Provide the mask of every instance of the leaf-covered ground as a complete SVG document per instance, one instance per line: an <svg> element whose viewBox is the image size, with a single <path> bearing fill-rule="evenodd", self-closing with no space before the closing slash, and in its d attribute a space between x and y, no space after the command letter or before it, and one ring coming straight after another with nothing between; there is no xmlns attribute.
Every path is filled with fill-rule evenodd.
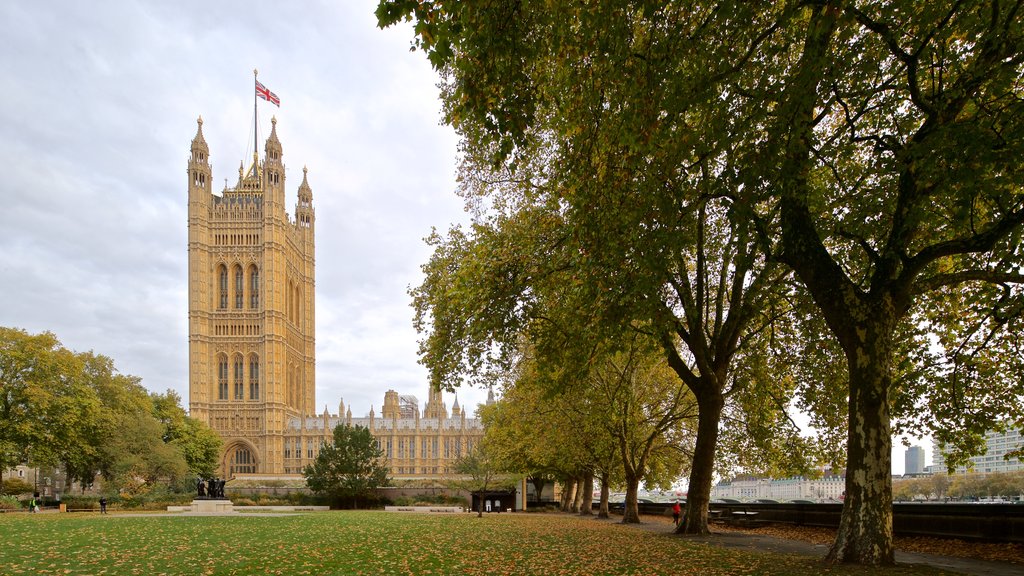
<svg viewBox="0 0 1024 576"><path fill-rule="evenodd" d="M375 512L334 512L297 515L245 515L210 517L152 515L42 514L0 514L0 571L4 574L354 574L419 574L574 575L578 574L691 575L903 574L910 575L938 573L919 568L882 571L849 567L827 569L815 558L728 550L606 521L546 514L434 515Z"/></svg>
<svg viewBox="0 0 1024 576"><path fill-rule="evenodd" d="M992 543L940 538L918 537L901 537L897 536L894 543L897 550L909 552L1021 564L1024 572L1024 545L1016 543ZM835 539L836 529L828 528L771 524L752 528L734 528L716 525L713 530L731 530L755 533L789 539L800 540L817 544L830 545Z"/></svg>

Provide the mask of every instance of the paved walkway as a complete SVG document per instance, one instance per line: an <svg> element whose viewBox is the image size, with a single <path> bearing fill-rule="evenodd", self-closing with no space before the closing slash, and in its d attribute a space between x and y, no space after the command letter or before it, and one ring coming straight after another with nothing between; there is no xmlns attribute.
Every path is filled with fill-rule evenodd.
<svg viewBox="0 0 1024 576"><path fill-rule="evenodd" d="M712 534L708 536L679 535L678 537L715 546L753 551L815 556L823 559L828 550L828 546L795 540L742 532L716 532L712 529ZM1024 572L1024 565L947 556L902 552L897 550L895 555L897 564L922 565L964 574L980 576L1021 576ZM675 527L670 523L654 521L631 526L650 531L671 534Z"/></svg>

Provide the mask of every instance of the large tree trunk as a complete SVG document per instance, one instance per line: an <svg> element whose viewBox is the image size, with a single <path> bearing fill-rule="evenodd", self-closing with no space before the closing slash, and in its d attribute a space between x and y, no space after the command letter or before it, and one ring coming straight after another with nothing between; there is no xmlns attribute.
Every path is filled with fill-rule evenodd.
<svg viewBox="0 0 1024 576"><path fill-rule="evenodd" d="M578 477L576 477L575 484L576 488L570 509L570 512L575 513L579 513L581 507L584 490L583 479Z"/></svg>
<svg viewBox="0 0 1024 576"><path fill-rule="evenodd" d="M868 334L857 347L847 352L850 373L849 418L847 451L848 457L844 506L836 539L825 559L830 563L851 563L871 565L891 565L895 563L892 534L891 433L889 395L892 360L891 348L892 332L888 327L892 323L883 321L859 326L857 332Z"/></svg>
<svg viewBox="0 0 1024 576"><path fill-rule="evenodd" d="M698 404L698 427L693 460L690 476L684 521L679 523L675 533L708 535L708 508L713 480L714 462L718 437L718 432L722 411L724 407L724 398L716 391L705 391L697 396Z"/></svg>
<svg viewBox="0 0 1024 576"><path fill-rule="evenodd" d="M624 511L622 523L640 523L640 519L638 509L638 488L640 479L638 475L627 471L626 476L626 490L624 506Z"/></svg>
<svg viewBox="0 0 1024 576"><path fill-rule="evenodd" d="M593 511L592 509L593 497L594 475L592 471L588 471L584 477L582 488L579 493L581 499L581 503L579 507L579 514L582 516L593 516Z"/></svg>
<svg viewBox="0 0 1024 576"><path fill-rule="evenodd" d="M543 489L547 482L542 478L538 477L534 477L530 479L534 486L535 490L536 502L540 503L542 501L542 497Z"/></svg>
<svg viewBox="0 0 1024 576"><path fill-rule="evenodd" d="M601 491L598 518L606 519L609 518L609 504L608 504L610 492L610 487L607 473L604 473L601 477Z"/></svg>
<svg viewBox="0 0 1024 576"><path fill-rule="evenodd" d="M567 478L564 482L563 491L559 509L563 512L569 512L573 501L575 497L576 483L575 478Z"/></svg>

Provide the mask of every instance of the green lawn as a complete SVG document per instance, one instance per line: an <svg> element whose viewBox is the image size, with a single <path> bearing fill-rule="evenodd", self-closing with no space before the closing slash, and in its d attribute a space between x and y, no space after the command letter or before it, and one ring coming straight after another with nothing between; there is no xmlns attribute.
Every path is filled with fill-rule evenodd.
<svg viewBox="0 0 1024 576"><path fill-rule="evenodd" d="M436 515L371 512L331 512L296 515L249 515L210 517L176 517L135 514L0 514L0 573L5 574L338 574L607 574L796 575L826 573L817 559L726 550L611 522L552 514ZM924 569L879 571L845 567L827 572L833 574L933 574Z"/></svg>

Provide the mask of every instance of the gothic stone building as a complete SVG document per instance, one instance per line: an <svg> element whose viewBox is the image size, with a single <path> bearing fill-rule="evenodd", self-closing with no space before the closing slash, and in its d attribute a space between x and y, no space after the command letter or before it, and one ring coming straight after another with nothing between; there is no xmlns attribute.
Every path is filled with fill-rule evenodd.
<svg viewBox="0 0 1024 576"><path fill-rule="evenodd" d="M219 474L230 479L241 474L278 476L299 474L316 456L321 444L330 440L333 428L341 422L369 427L390 461L393 477L435 477L447 472L456 458L477 443L483 432L480 422L461 411L456 403L449 417L439 392L432 392L421 416L414 398L388 391L380 418L371 411L368 417L354 419L342 402L337 415L315 415L315 385L314 210L305 167L293 218L285 208L285 168L274 118L261 161L255 152L250 169L239 168L237 184L214 194L212 169L200 117L188 160L189 384L190 415L207 423L224 441Z"/></svg>

